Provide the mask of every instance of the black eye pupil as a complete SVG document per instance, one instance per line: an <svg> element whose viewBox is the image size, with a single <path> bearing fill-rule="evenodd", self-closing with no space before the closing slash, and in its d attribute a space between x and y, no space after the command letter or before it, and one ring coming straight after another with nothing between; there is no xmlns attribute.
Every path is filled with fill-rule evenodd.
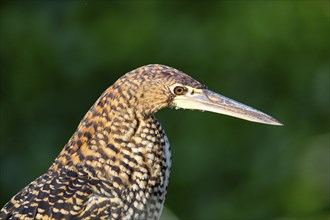
<svg viewBox="0 0 330 220"><path fill-rule="evenodd" d="M176 87L174 90L175 94L179 95L183 93L184 92L184 88L182 87Z"/></svg>

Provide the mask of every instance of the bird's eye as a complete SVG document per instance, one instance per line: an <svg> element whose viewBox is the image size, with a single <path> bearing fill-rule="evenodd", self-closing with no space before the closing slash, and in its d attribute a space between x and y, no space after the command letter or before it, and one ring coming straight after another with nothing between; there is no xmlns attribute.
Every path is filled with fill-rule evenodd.
<svg viewBox="0 0 330 220"><path fill-rule="evenodd" d="M177 95L182 95L184 93L185 89L185 88L181 86L178 86L174 88L174 93Z"/></svg>

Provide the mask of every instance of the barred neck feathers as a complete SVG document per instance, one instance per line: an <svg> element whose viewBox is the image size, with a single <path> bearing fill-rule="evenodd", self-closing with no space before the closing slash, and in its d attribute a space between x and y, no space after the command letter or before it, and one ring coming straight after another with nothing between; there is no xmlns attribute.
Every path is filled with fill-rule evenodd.
<svg viewBox="0 0 330 220"><path fill-rule="evenodd" d="M87 113L79 125L78 128L60 154L53 165L53 170L57 170L60 167L65 166L70 169L75 170L78 165L84 166L86 164L98 170L104 169L104 164L109 160L118 160L117 155L125 151L132 151L134 147L144 148L141 153L146 151L146 141L152 142L154 152L163 150L161 144L164 134L159 124L152 114L162 108L169 106L173 95L169 91L169 86L173 84L174 79L180 82L188 81L192 84L200 85L187 75L172 68L160 65L148 65L129 72L120 78L104 92Z"/></svg>

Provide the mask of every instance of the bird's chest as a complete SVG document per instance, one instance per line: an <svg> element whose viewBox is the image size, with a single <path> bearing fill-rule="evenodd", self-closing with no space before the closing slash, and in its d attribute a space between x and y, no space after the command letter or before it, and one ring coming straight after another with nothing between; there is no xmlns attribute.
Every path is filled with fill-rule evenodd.
<svg viewBox="0 0 330 220"><path fill-rule="evenodd" d="M124 209L128 210L127 218L136 217L143 217L149 219L158 219L164 204L169 179L171 163L171 154L168 139L158 123L143 125L142 127L132 139L130 143L132 151L130 155L136 163L136 166L131 171L131 183L126 192L126 203Z"/></svg>
<svg viewBox="0 0 330 220"><path fill-rule="evenodd" d="M122 139L116 143L107 146L112 148L115 154L107 159L107 165L104 166L105 178L106 185L110 185L110 202L118 205L113 205L111 209L117 208L122 211L119 212L122 219L158 219L161 213L169 180L171 161L171 154L168 140L159 123L155 120L145 123L141 123L135 131L131 132L131 136L126 135L121 135ZM97 191L105 191L108 189L101 189Z"/></svg>

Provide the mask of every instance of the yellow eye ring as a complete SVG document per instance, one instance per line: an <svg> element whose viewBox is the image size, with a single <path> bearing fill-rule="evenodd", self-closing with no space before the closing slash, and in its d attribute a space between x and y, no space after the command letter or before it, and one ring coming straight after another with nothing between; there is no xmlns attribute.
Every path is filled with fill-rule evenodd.
<svg viewBox="0 0 330 220"><path fill-rule="evenodd" d="M185 88L181 86L176 86L174 89L174 93L177 95L181 95L185 92Z"/></svg>

